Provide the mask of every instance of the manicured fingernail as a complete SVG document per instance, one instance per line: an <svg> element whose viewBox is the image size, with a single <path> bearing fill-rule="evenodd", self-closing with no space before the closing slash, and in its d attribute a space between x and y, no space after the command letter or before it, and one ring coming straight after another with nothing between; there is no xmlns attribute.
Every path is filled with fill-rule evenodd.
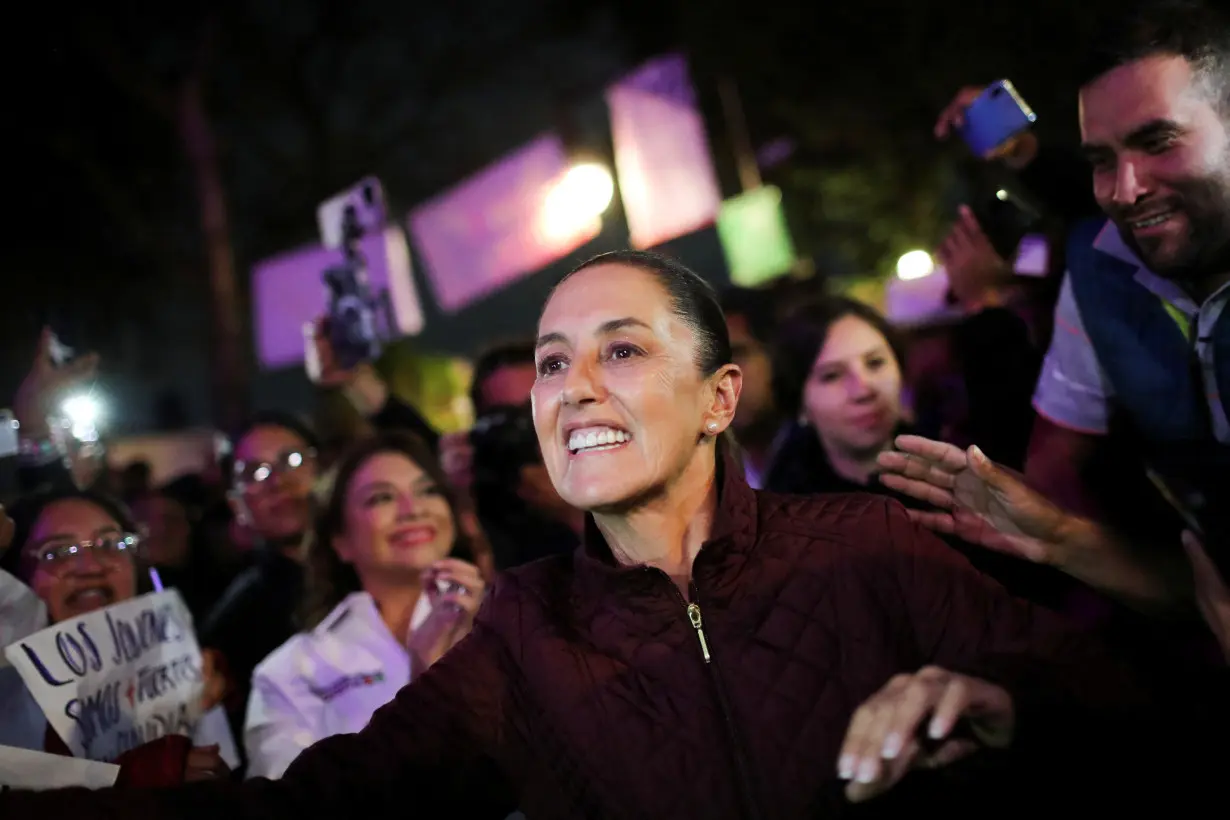
<svg viewBox="0 0 1230 820"><path fill-rule="evenodd" d="M844 780L848 780L852 778L854 773L856 764L852 755L842 755L839 760L838 767L839 777Z"/></svg>
<svg viewBox="0 0 1230 820"><path fill-rule="evenodd" d="M900 752L902 747L902 741L900 735L896 733L890 733L885 740L882 749L882 758L889 760L895 759Z"/></svg>
<svg viewBox="0 0 1230 820"><path fill-rule="evenodd" d="M864 784L868 784L874 781L876 777L878 769L878 764L873 760L869 759L863 761L858 771L857 782Z"/></svg>
<svg viewBox="0 0 1230 820"><path fill-rule="evenodd" d="M943 724L938 719L931 721L928 730L928 734L931 739L936 740L942 739L945 733Z"/></svg>
<svg viewBox="0 0 1230 820"><path fill-rule="evenodd" d="M971 454L974 459L980 463L984 463L988 460L986 456L976 444L971 447Z"/></svg>

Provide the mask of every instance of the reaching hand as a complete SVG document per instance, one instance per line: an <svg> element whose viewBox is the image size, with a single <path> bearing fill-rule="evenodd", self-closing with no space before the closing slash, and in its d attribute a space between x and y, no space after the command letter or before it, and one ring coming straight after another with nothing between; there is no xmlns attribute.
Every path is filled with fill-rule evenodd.
<svg viewBox="0 0 1230 820"><path fill-rule="evenodd" d="M59 412L59 404L69 392L94 378L98 362L98 356L91 353L80 357L59 368L53 360L52 351L54 335L49 328L43 328L33 365L18 389L14 401L14 416L20 424L22 437L37 439L49 435L48 419Z"/></svg>
<svg viewBox="0 0 1230 820"><path fill-rule="evenodd" d="M1193 532L1185 531L1182 536L1183 544L1192 565L1195 597L1200 611L1217 640L1229 664L1230 662L1230 590L1215 565L1209 558L1200 541Z"/></svg>
<svg viewBox="0 0 1230 820"><path fill-rule="evenodd" d="M436 563L431 571L423 573L424 594L428 596L432 606L431 612L423 623L408 636L407 648L412 660L412 674L416 677L440 659L444 654L469 633L485 592L486 584L478 567L462 560L447 558ZM446 591L442 591L440 582L444 582Z"/></svg>
<svg viewBox="0 0 1230 820"><path fill-rule="evenodd" d="M894 441L898 450L882 453L877 461L883 470L879 478L885 486L937 507L937 511L908 511L913 520L937 532L956 535L966 541L1042 564L1056 564L1056 549L1069 516L1005 468L992 462L976 447L971 447L967 453L952 445L915 436L901 436Z"/></svg>
<svg viewBox="0 0 1230 820"><path fill-rule="evenodd" d="M1015 726L1015 708L1010 694L995 684L928 666L915 674L898 674L856 710L847 731L838 762L838 775L850 782L846 789L847 798L856 802L874 797L895 786L911 769L943 767L967 756L982 746L1005 749L1011 742ZM954 730L962 720L971 730L971 737L954 736ZM922 726L927 721L924 741Z"/></svg>
<svg viewBox="0 0 1230 820"><path fill-rule="evenodd" d="M1008 264L999 254L989 240L971 209L963 204L956 222L937 250L937 256L948 274L950 285L960 304L968 310L976 310L988 304L992 296L1002 287L1012 282L1013 274Z"/></svg>

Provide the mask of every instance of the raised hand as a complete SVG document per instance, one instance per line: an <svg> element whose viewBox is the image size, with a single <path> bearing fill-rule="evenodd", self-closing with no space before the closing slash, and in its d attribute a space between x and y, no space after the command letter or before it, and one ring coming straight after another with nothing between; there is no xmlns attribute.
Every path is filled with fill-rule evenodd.
<svg viewBox="0 0 1230 820"><path fill-rule="evenodd" d="M966 109L974 102L985 89L985 86L966 86L961 89L941 112L934 127L935 137L940 140L946 139L963 126Z"/></svg>
<svg viewBox="0 0 1230 820"><path fill-rule="evenodd" d="M340 389L359 413L365 417L373 416L384 407L389 397L388 386L370 363L364 362L351 369L344 368L339 361L330 339L328 319L323 316L305 328L305 369L310 381L317 386L329 389Z"/></svg>
<svg viewBox="0 0 1230 820"><path fill-rule="evenodd" d="M970 208L962 204L957 220L937 250L937 256L948 274L950 284L957 299L964 308L973 311L990 304L995 293L1012 282L1013 274L1008 264L995 249Z"/></svg>
<svg viewBox="0 0 1230 820"><path fill-rule="evenodd" d="M50 433L48 419L59 412L59 405L69 393L95 378L98 362L98 356L92 353L81 356L62 366L57 366L52 355L54 335L50 328L43 328L32 367L19 387L14 400L14 416L20 424L22 437L33 439L46 438Z"/></svg>
<svg viewBox="0 0 1230 820"><path fill-rule="evenodd" d="M911 519L936 532L955 535L966 541L1042 564L1054 564L1063 529L1070 517L1024 483L1023 478L992 462L975 445L966 452L952 445L915 436L901 436L895 440L896 450L879 455L880 479L885 486L937 507L934 511L909 511Z"/></svg>
<svg viewBox="0 0 1230 820"><path fill-rule="evenodd" d="M329 336L327 318L321 317L305 329L305 340L307 347L305 364L309 378L316 385L327 388L340 388L350 383L355 378L355 371L343 368L339 363Z"/></svg>
<svg viewBox="0 0 1230 820"><path fill-rule="evenodd" d="M947 139L964 126L967 108L985 91L986 86L966 86L961 89L941 112L934 127L935 139L942 140ZM1036 137L1032 132L1026 131L1008 140L1002 145L991 151L984 159L1003 159L1011 168L1020 169L1029 164L1037 154L1039 145Z"/></svg>

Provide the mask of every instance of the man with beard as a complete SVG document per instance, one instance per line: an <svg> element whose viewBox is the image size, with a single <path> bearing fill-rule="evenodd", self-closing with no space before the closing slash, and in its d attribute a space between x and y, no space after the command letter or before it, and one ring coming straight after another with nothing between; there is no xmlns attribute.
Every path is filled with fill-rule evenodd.
<svg viewBox="0 0 1230 820"><path fill-rule="evenodd" d="M1109 220L1077 229L1069 245L1067 274L1057 308L1055 334L1033 400L1038 413L1026 471L1031 483L1058 498L1080 497L1082 475L1099 440L1122 423L1163 491L1188 520L1215 517L1230 471L1230 318L1223 317L1230 292L1230 28L1218 14L1196 3L1152 3L1143 13L1124 19L1093 49L1079 97L1083 148L1091 164L1094 195Z"/></svg>

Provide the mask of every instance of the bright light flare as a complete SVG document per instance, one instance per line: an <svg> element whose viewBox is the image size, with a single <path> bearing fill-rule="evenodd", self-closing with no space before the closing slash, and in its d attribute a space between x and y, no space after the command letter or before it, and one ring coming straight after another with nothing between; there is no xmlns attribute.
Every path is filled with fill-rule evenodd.
<svg viewBox="0 0 1230 820"><path fill-rule="evenodd" d="M572 166L546 195L541 216L541 230L547 240L560 241L592 232L596 222L610 206L614 195L614 181L609 171L601 165L594 163L585 163Z"/></svg>
<svg viewBox="0 0 1230 820"><path fill-rule="evenodd" d="M81 442L91 442L98 440L97 425L102 416L102 408L97 399L88 395L76 395L65 400L61 409L71 431L72 436Z"/></svg>
<svg viewBox="0 0 1230 820"><path fill-rule="evenodd" d="M897 262L896 269L897 277L902 280L913 280L923 278L933 273L935 269L934 260L928 252L921 250L913 250L902 255Z"/></svg>

